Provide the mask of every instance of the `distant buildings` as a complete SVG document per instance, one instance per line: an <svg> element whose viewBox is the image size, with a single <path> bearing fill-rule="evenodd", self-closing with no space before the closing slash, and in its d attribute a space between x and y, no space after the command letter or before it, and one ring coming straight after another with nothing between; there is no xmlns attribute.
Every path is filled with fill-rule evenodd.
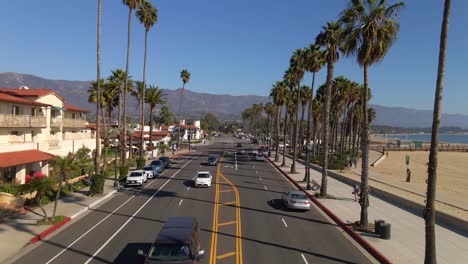
<svg viewBox="0 0 468 264"><path fill-rule="evenodd" d="M24 184L26 175L38 172L48 175L48 160L52 159L55 155L64 156L71 152L75 152L83 146L95 151L95 140L85 119L87 110L76 107L65 103L65 99L51 89L33 89L23 86L19 88L0 88L0 182L10 182L15 180Z"/></svg>

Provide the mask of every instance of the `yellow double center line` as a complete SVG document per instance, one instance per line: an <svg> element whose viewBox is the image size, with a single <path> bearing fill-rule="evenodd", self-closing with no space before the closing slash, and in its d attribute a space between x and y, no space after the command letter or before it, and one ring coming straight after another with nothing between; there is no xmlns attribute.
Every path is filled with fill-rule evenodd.
<svg viewBox="0 0 468 264"><path fill-rule="evenodd" d="M236 255L236 264L243 264L242 255L241 223L240 202L240 198L238 190L234 184L226 177L221 173L221 166L224 156L219 161L216 175L215 192L214 210L213 215L212 235L210 255L210 264L216 264L218 259L222 259ZM217 255L218 235L218 227L227 225L230 224L236 224L236 248L235 252L229 252L225 254L221 255ZM235 221L223 223L218 223L219 215L219 206L223 206L221 205L226 205L230 206L234 205L236 209L235 217ZM220 202L220 194L228 192L227 190L220 191L221 178L231 187L235 194L235 200L236 201L222 204Z"/></svg>

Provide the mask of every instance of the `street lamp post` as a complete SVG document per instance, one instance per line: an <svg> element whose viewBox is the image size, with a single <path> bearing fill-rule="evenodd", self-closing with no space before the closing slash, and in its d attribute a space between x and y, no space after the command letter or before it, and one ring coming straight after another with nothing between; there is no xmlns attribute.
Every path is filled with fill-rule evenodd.
<svg viewBox="0 0 468 264"><path fill-rule="evenodd" d="M119 147L116 139L115 143L117 147L116 148L114 152L115 152L114 167L115 172L114 173L114 187L119 187L119 182L117 180L117 160L119 149Z"/></svg>

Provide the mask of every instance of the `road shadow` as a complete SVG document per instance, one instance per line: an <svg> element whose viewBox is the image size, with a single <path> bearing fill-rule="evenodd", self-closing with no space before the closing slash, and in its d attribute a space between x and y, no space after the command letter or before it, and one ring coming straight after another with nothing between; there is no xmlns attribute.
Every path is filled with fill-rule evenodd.
<svg viewBox="0 0 468 264"><path fill-rule="evenodd" d="M151 245L150 243L128 243L125 247L114 260L113 263L119 263L123 264L132 263L143 263L145 258L142 256L137 254L137 251L141 249L145 252L145 254L149 252Z"/></svg>

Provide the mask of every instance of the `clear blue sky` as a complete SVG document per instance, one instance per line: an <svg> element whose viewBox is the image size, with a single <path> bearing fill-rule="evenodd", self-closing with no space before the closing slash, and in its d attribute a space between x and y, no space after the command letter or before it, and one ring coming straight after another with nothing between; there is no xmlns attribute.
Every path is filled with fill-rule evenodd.
<svg viewBox="0 0 468 264"><path fill-rule="evenodd" d="M281 79L294 49L306 46L313 41L326 21L337 19L339 12L347 5L345 0L254 0L210 0L152 0L153 4L159 9L159 22L150 32L149 41L147 77L149 83L173 90L181 86L179 73L185 67L193 74L187 89L199 92L218 93L237 95L249 94L268 95L272 84ZM75 80L90 80L96 78L96 24L97 0L74 1L52 0L43 1L15 0L4 4L0 24L2 39L0 43L0 72L13 72L34 74L45 78ZM420 109L432 109L437 68L440 28L443 5L443 0L408 0L406 8L401 11L401 30L397 41L383 62L370 70L370 83L374 96L372 103L388 106L399 106ZM466 82L468 71L468 1L459 0L452 3L447 60L445 88L443 98L443 112L468 114L468 88ZM122 5L120 0L103 0L102 21L102 73L105 77L113 69L125 67L128 9ZM144 41L144 30L135 17L133 22L130 74L136 79L141 79ZM362 82L362 71L354 60L343 57L336 65L335 73ZM318 83L325 81L326 71L322 70L318 75ZM310 80L308 75L304 81L309 84Z"/></svg>

